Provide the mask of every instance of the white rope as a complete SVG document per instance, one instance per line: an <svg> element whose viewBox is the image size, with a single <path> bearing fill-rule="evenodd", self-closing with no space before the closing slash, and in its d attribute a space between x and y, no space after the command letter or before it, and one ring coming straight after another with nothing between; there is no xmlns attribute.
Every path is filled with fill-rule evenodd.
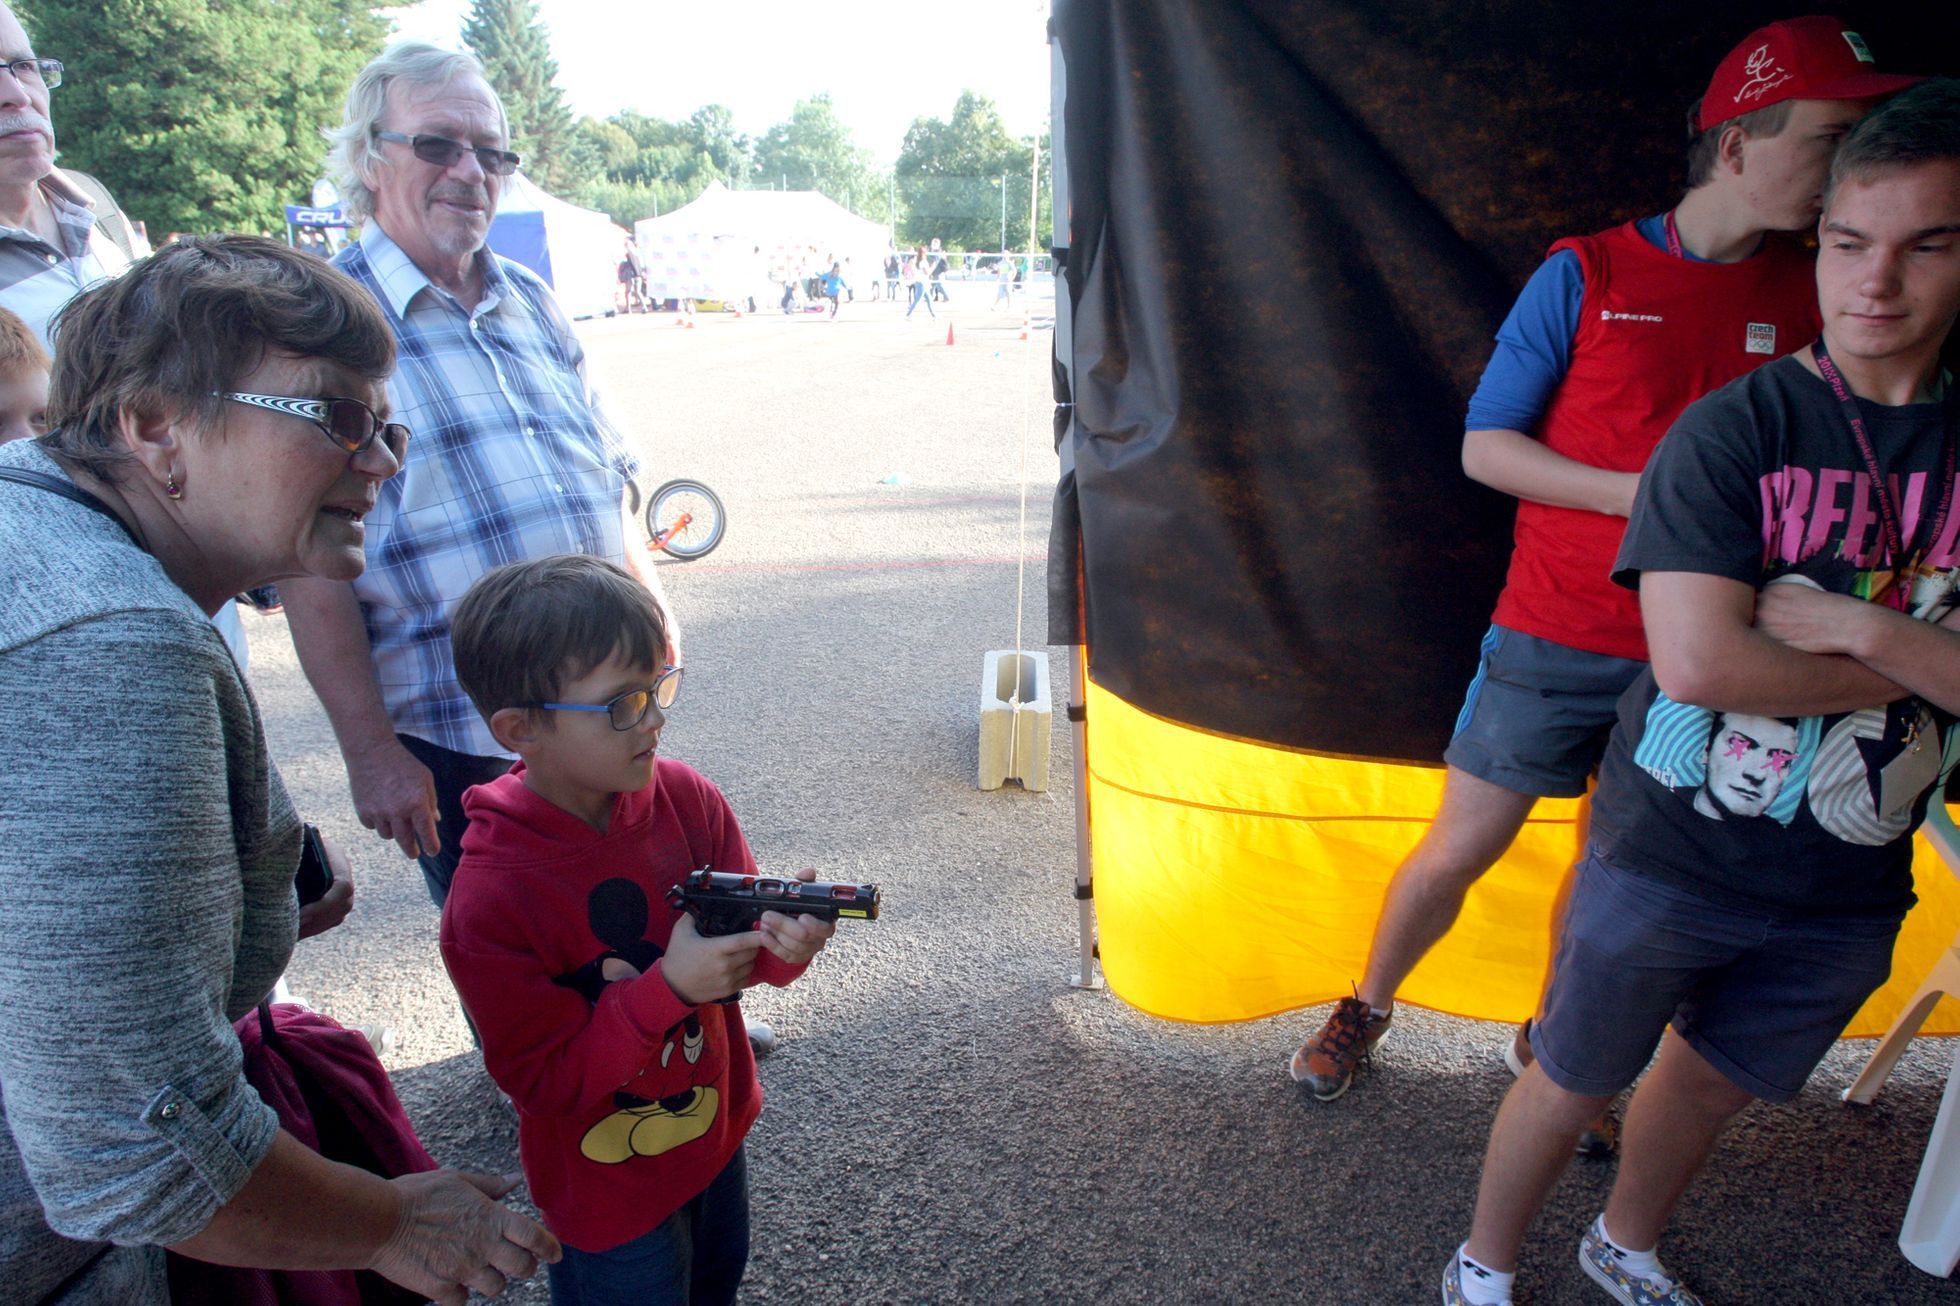
<svg viewBox="0 0 1960 1306"><path fill-rule="evenodd" d="M1014 688L1010 700L1010 741L1009 774L1026 782L1019 755L1020 732L1019 725L1023 693L1025 585L1028 555L1028 446L1032 420L1034 382L1040 355L1036 348L1030 300L1034 288L1038 243L1040 143L1038 135L1034 142L1031 178L1028 272L1024 297L1024 311L1026 356L1023 361L1022 414L1019 449L1019 522L1017 538L1017 579L1014 621L1015 629L1013 661ZM1058 278L1055 283L1058 298L1061 292Z"/></svg>

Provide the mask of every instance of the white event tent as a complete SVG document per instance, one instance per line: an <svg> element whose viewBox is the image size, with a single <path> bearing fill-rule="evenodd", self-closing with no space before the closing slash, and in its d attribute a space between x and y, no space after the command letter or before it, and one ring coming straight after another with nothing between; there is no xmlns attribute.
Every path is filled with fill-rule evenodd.
<svg viewBox="0 0 1960 1306"><path fill-rule="evenodd" d="M550 285L566 313L574 318L596 315L613 309L618 267L628 232L599 211L585 209L550 195L520 172L505 179L487 241L492 250L537 272Z"/></svg>
<svg viewBox="0 0 1960 1306"><path fill-rule="evenodd" d="M828 270L828 259L843 263L845 280L859 288L881 272L891 236L886 226L857 216L820 193L759 190L732 191L713 181L697 199L666 215L636 222L635 233L654 299L678 298L738 300L751 296L774 301L769 274L818 275Z"/></svg>

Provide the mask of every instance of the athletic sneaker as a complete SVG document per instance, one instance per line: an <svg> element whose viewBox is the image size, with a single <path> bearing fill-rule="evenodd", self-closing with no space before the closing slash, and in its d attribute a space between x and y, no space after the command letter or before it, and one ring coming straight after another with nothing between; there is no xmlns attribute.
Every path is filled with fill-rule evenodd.
<svg viewBox="0 0 1960 1306"><path fill-rule="evenodd" d="M1371 1050L1387 1031L1393 1013L1377 1016L1368 1004L1353 997L1341 1000L1315 1038L1298 1049L1289 1063L1291 1079L1304 1085L1317 1100L1330 1101L1338 1098L1348 1089L1357 1065L1370 1059Z"/></svg>
<svg viewBox="0 0 1960 1306"><path fill-rule="evenodd" d="M1578 1261L1581 1269L1612 1296L1626 1306L1702 1306L1701 1299L1664 1273L1658 1279L1636 1275L1621 1264L1621 1253L1600 1235L1599 1224L1596 1220L1587 1230L1578 1247Z"/></svg>
<svg viewBox="0 0 1960 1306"><path fill-rule="evenodd" d="M1462 1288L1462 1255L1453 1253L1443 1276L1441 1286L1443 1306L1471 1306ZM1499 1301L1495 1306L1511 1306L1511 1299L1507 1296Z"/></svg>
<svg viewBox="0 0 1960 1306"><path fill-rule="evenodd" d="M1579 1155L1592 1159L1610 1158L1616 1152L1618 1127L1610 1106L1599 1117L1589 1123L1578 1139L1575 1149ZM1522 1077L1525 1070L1535 1059L1529 1040L1532 1021L1528 1018L1518 1029L1511 1044L1505 1048L1505 1062L1514 1077Z"/></svg>

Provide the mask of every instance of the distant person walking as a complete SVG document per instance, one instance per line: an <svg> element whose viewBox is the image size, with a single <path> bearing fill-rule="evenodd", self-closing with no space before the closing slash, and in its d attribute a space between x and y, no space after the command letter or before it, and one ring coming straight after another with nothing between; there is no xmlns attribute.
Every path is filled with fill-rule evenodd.
<svg viewBox="0 0 1960 1306"><path fill-rule="evenodd" d="M993 306L997 310L1003 303L1007 303L1011 311L1012 301L1012 292L1016 279L1015 259L1004 251L996 264L995 273L997 290Z"/></svg>
<svg viewBox="0 0 1960 1306"><path fill-rule="evenodd" d="M943 279L948 269L948 262L941 249L939 240L934 238L927 265L927 273L932 299L950 303L950 296L943 283Z"/></svg>
<svg viewBox="0 0 1960 1306"><path fill-rule="evenodd" d="M841 266L837 263L832 263L830 270L821 277L821 288L824 296L829 302L829 318L833 320L837 317L840 294L849 288L841 273Z"/></svg>
<svg viewBox="0 0 1960 1306"><path fill-rule="evenodd" d="M900 279L900 259L895 250L887 254L884 265L887 297L895 303L899 297Z"/></svg>
<svg viewBox="0 0 1960 1306"><path fill-rule="evenodd" d="M901 277L908 290L909 301L906 316L908 320L923 301L928 310L929 317L937 318L930 299L926 292L925 254L923 248L915 248L914 253L904 261L901 271Z"/></svg>

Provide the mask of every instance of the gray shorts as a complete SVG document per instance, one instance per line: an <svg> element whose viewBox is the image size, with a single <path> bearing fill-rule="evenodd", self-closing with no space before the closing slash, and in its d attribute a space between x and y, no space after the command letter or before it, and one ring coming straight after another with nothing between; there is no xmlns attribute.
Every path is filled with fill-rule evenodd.
<svg viewBox="0 0 1960 1306"><path fill-rule="evenodd" d="M1554 1084L1590 1097L1618 1094L1642 1073L1669 1023L1708 1062L1743 1091L1772 1102L1792 1099L1870 994L1888 978L1901 916L1779 919L1715 903L1678 886L1611 865L1590 849L1579 867L1550 986L1530 1036L1534 1053Z"/></svg>
<svg viewBox="0 0 1960 1306"><path fill-rule="evenodd" d="M1444 757L1451 766L1514 792L1539 797L1567 798L1582 795L1603 754L1621 694L1646 667L1645 662L1583 651L1493 624L1482 643L1478 667Z"/></svg>

